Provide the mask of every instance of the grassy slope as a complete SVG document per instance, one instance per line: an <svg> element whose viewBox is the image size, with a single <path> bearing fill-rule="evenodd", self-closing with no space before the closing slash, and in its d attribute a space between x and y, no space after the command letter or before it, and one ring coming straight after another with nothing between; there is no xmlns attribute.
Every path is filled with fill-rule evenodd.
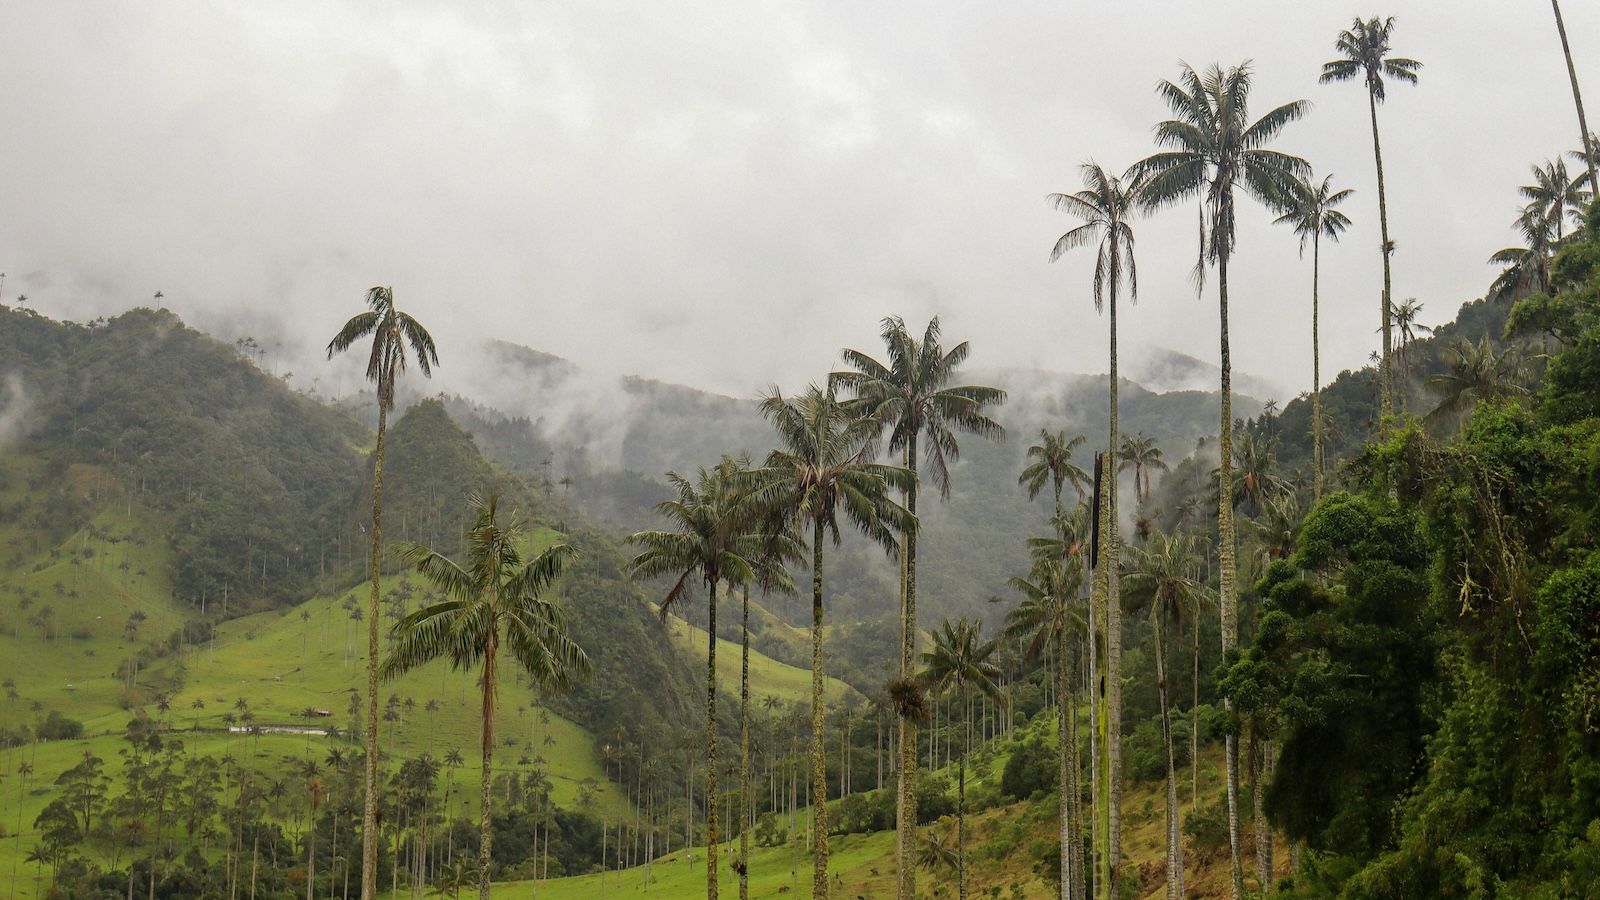
<svg viewBox="0 0 1600 900"><path fill-rule="evenodd" d="M973 897L1020 897L1039 900L1056 896L1054 885L1036 869L1040 854L1055 854L1056 806L1053 795L1034 801L1015 802L973 814L968 821L969 894ZM650 869L648 887L644 867L604 875L578 876L533 884L529 882L496 884L493 897L507 897L576 898L647 896L668 900L688 900L705 895L704 848L696 848L689 864L680 850L656 862ZM1127 876L1137 884L1136 896L1149 899L1164 896L1164 783L1129 783L1125 792L1123 837ZM891 831L864 835L835 836L830 846L830 871L837 875L833 896L846 898L886 896L894 891L894 837ZM812 859L800 842L752 851L750 894L751 898L803 898L811 896L809 873ZM1225 896L1230 866L1225 847L1198 854L1186 847L1186 885L1190 896ZM1199 797L1214 798L1222 789L1224 768L1220 748L1212 748L1200 761ZM968 773L969 797L997 784L1006 760L1003 743L987 763ZM954 872L919 872L919 897L956 897ZM1180 812L1186 816L1193 808L1187 769L1179 777ZM1253 849L1247 821L1244 852L1248 886L1254 886ZM737 894L737 877L731 869L723 869L721 891L730 896ZM1278 874L1287 874L1287 852L1281 838L1276 860Z"/></svg>
<svg viewBox="0 0 1600 900"><path fill-rule="evenodd" d="M15 679L21 698L0 703L5 722L31 722L52 709L85 723L85 740L30 745L0 753L0 891L9 893L13 866L32 846L32 821L56 795L53 779L89 751L101 757L114 781L120 765L121 734L133 713L120 705L131 696L115 669L138 646L166 636L196 613L171 601L165 520L94 467L76 465L68 472L69 488L98 506L88 527L48 547L26 521L0 524L0 546L8 551L0 575L0 619L14 634L0 633L0 676ZM140 683L167 678L181 665L185 676L165 718L192 755L233 755L244 764L277 773L286 759L323 758L332 744L327 738L292 735L229 735L224 719L242 698L259 725L303 725L305 708L329 709L334 716L312 722L349 729L348 691L364 683L365 622L352 622L344 604L367 605L365 584L289 608L237 618L218 627L214 643L153 664ZM413 698L414 708L383 728L385 752L402 756L459 749L468 762L453 777L460 814L471 815L476 796L480 695L472 678L439 661L384 686L381 697ZM620 789L604 777L590 733L554 712L537 722L533 694L515 675L498 693L497 766L512 767L524 756L545 759L557 804L574 805L583 782L595 781L595 811L615 815L629 806ZM810 672L751 653L752 696L804 702L810 697ZM22 500L37 460L14 456L2 463L11 474L0 502ZM739 647L724 639L719 646L719 682L729 692L738 691ZM674 638L704 659L706 633L675 618L669 621ZM412 609L423 600L422 587L407 575L384 578L384 596L409 585ZM26 621L46 604L56 611L47 631ZM18 896L31 896L33 869L24 864L17 877ZM675 866L655 870L667 888L689 876ZM829 678L826 691L833 702L853 692L845 683ZM146 615L133 641L122 630L136 609ZM35 767L23 795L16 767L24 758ZM559 535L543 528L533 538L541 547ZM764 851L764 858L780 859L790 850ZM37 595L24 611L20 598Z"/></svg>
<svg viewBox="0 0 1600 900"><path fill-rule="evenodd" d="M0 619L14 634L0 633L0 677L13 679L21 696L15 701L0 698L0 721L30 723L52 710L85 723L85 740L37 744L0 752L0 824L7 838L0 842L0 895L10 891L12 864L32 847L32 821L55 796L54 778L90 751L103 758L113 779L120 765L121 733L133 714L119 705L127 692L115 669L139 644L164 637L195 613L170 601L164 520L90 466L69 469L70 488L100 504L89 527L47 547L25 520L0 525L0 546L8 551L0 577ZM300 725L305 707L329 709L335 716L313 722L349 728L348 690L364 685L365 622L352 622L342 605L348 597L365 607L366 585L336 595L316 597L294 608L251 615L222 624L210 646L188 649L183 660L159 660L143 678L163 678L181 663L187 675L165 718L193 756L232 753L245 764L277 772L285 758L323 757L333 744L327 737L228 735L223 717L243 698L259 725ZM475 815L481 696L472 678L439 660L384 687L381 700L392 694L416 701L400 722L383 724L385 752L402 756L460 750L468 762L453 777L461 815ZM617 816L629 803L601 769L591 734L554 712L538 718L533 693L514 676L500 685L497 718L497 767L514 767L521 757L544 758L557 804L575 805L581 784L595 781L595 811ZM0 503L16 503L37 460L14 457L3 462L12 475ZM49 629L27 623L46 604L57 612ZM122 630L135 610L146 614L134 642ZM24 759L34 766L25 795L16 768ZM18 876L18 896L31 895L31 868ZM398 576L385 578L385 595L412 579ZM542 529L534 538L542 546L558 535ZM428 700L438 701L436 712L425 711Z"/></svg>
<svg viewBox="0 0 1600 900"><path fill-rule="evenodd" d="M811 675L808 669L791 666L768 657L752 647L750 655L750 691L753 704L768 696L776 696L782 701L809 704L811 693ZM717 670L719 687L733 696L738 697L741 669L741 648L738 642L719 638L717 653ZM668 625L674 640L687 649L703 664L707 653L706 631L675 616L669 616ZM844 682L828 676L824 683L826 702L836 702L857 692ZM756 606L752 599L752 612Z"/></svg>

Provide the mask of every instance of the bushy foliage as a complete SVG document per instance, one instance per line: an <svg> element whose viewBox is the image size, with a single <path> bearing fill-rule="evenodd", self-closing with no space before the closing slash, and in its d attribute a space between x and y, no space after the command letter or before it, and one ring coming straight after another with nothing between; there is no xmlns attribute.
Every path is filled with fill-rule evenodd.
<svg viewBox="0 0 1600 900"><path fill-rule="evenodd" d="M1054 750L1039 735L1029 735L1015 745L1002 771L1001 790L1005 795L1020 800L1028 799L1037 792L1049 792L1055 790L1057 783L1057 758Z"/></svg>

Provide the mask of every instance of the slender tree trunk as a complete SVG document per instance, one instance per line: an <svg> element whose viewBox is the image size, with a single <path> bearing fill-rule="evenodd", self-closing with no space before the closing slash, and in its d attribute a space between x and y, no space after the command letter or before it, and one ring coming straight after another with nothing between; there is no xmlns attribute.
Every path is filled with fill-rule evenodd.
<svg viewBox="0 0 1600 900"><path fill-rule="evenodd" d="M1103 803L1105 794L1101 775L1103 768L1101 729L1104 703L1100 691L1100 656L1098 636L1103 616L1100 608L1104 598L1098 566L1094 571L1089 605L1088 644L1088 666L1086 681L1090 707L1090 788L1091 812L1090 863L1086 873L1093 896L1100 898L1105 880L1101 868L1101 861L1104 855Z"/></svg>
<svg viewBox="0 0 1600 900"><path fill-rule="evenodd" d="M898 900L915 900L915 875L914 862L917 811L915 783L918 770L916 722L903 712L898 718L900 762L897 778L897 850ZM916 517L918 480L914 477L906 494L906 508L913 520L903 539L904 574L902 596L902 641L899 670L902 681L911 678L915 670L917 627L915 599L916 585L915 557L919 527ZM905 449L905 466L915 472L917 464L917 435L911 434Z"/></svg>
<svg viewBox="0 0 1600 900"><path fill-rule="evenodd" d="M1236 536L1233 503L1232 461L1233 435L1231 379L1231 354L1229 341L1227 268L1228 254L1226 250L1218 256L1221 363L1221 404L1219 480L1219 604L1223 656L1234 647L1237 634L1237 616L1235 586L1236 572ZM1243 874L1241 857L1238 802L1238 749L1235 737L1227 734L1225 741L1228 817L1231 875L1231 898L1238 900L1243 894ZM1231 711L1231 702L1225 698L1225 707Z"/></svg>
<svg viewBox="0 0 1600 900"><path fill-rule="evenodd" d="M1325 479L1324 468L1324 432L1320 375L1319 300L1320 232L1313 232L1313 298L1312 321L1313 365L1312 415L1314 438L1314 500L1320 500L1324 490Z"/></svg>
<svg viewBox="0 0 1600 900"><path fill-rule="evenodd" d="M751 815L748 713L749 701L749 590L746 585L742 595L740 711L740 799L741 821L739 841L739 900L749 900L748 874L749 860L749 827Z"/></svg>
<svg viewBox="0 0 1600 900"><path fill-rule="evenodd" d="M1074 741L1071 733L1073 709L1067 704L1069 672L1067 665L1067 632L1064 624L1058 634L1057 682L1058 738L1058 789L1060 893L1060 900L1075 900L1076 862L1074 854L1073 801L1076 788L1074 773L1071 768L1071 759Z"/></svg>
<svg viewBox="0 0 1600 900"><path fill-rule="evenodd" d="M1119 557L1120 553L1118 487L1116 456L1119 442L1117 284L1113 278L1109 298L1110 350L1109 419L1110 451L1107 462L1107 527L1102 532L1106 539L1107 617L1107 668L1106 705L1107 709L1108 827L1107 849L1109 876L1108 890L1113 897L1119 896L1122 777L1121 744L1121 610ZM1113 246L1113 254L1120 252Z"/></svg>
<svg viewBox="0 0 1600 900"><path fill-rule="evenodd" d="M1383 263L1383 291L1381 300L1382 352L1380 363L1380 421L1388 419L1394 413L1394 399L1395 387L1392 362L1392 297L1391 264L1392 246L1388 228L1384 172L1376 113L1376 96L1369 84L1369 108L1376 165Z"/></svg>
<svg viewBox="0 0 1600 900"><path fill-rule="evenodd" d="M380 398L377 436L374 457L372 544L370 563L370 594L367 614L368 632L368 653L366 670L367 716L366 720L362 848L362 900L375 900L378 874L378 798L379 738L378 685L379 649L381 537L383 472L387 417L387 408Z"/></svg>
<svg viewBox="0 0 1600 900"><path fill-rule="evenodd" d="M828 876L827 785L825 764L823 666L823 554L824 522L818 517L814 522L812 544L813 567L812 578L812 754L813 808L812 820L813 834L813 897L817 900L826 900L829 891Z"/></svg>
<svg viewBox="0 0 1600 900"><path fill-rule="evenodd" d="M708 583L708 634L706 756L706 778L707 888L707 900L718 900L718 821L720 800L717 787L718 747L716 728L716 661L717 635L716 631L717 583Z"/></svg>
<svg viewBox="0 0 1600 900"><path fill-rule="evenodd" d="M491 812L492 808L491 795L493 740L494 690L496 671L496 636L492 635L484 656L482 695L481 768L480 803L479 900L490 900L492 832Z"/></svg>
<svg viewBox="0 0 1600 900"><path fill-rule="evenodd" d="M1272 884L1273 854L1271 830L1264 811L1264 786L1262 779L1267 770L1271 746L1270 740L1258 741L1254 723L1252 723L1251 746L1251 772L1254 834L1258 881L1263 892Z"/></svg>
<svg viewBox="0 0 1600 900"><path fill-rule="evenodd" d="M315 806L313 802L310 821L309 834L308 869L307 873L306 894L307 900L314 900L315 867L316 857L316 835Z"/></svg>
<svg viewBox="0 0 1600 900"><path fill-rule="evenodd" d="M1587 124L1580 90L1571 53L1563 18L1558 0L1552 0L1552 6L1561 42L1577 113L1582 138L1590 190L1600 198L1600 178L1597 178L1597 165L1600 165L1600 147L1596 147Z"/></svg>
<svg viewBox="0 0 1600 900"><path fill-rule="evenodd" d="M970 745L971 729L971 712L965 686L963 686L959 697L962 708L962 744L958 764L957 832L958 872L958 900L967 900L965 821L966 757Z"/></svg>
<svg viewBox="0 0 1600 900"><path fill-rule="evenodd" d="M1178 802L1177 777L1173 747L1172 728L1166 663L1160 623L1156 622L1153 631L1163 735L1167 765L1166 794L1166 895L1169 900L1180 900L1184 895L1184 877Z"/></svg>
<svg viewBox="0 0 1600 900"><path fill-rule="evenodd" d="M1200 629L1197 621L1193 628L1194 635L1193 641L1192 697L1190 718L1191 744L1191 804L1198 811L1198 763L1199 735L1198 708L1200 665Z"/></svg>

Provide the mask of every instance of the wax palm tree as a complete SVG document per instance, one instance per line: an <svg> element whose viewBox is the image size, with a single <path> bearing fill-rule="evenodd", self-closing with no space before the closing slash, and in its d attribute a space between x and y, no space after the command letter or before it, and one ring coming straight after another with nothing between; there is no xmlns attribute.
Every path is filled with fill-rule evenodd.
<svg viewBox="0 0 1600 900"><path fill-rule="evenodd" d="M1428 377L1427 388L1441 398L1438 404L1425 418L1425 422L1436 422L1454 414L1459 428L1464 430L1466 418L1474 407L1482 402L1526 394L1526 388L1519 383L1522 373L1521 359L1514 348L1508 348L1502 353L1496 353L1486 333L1477 344L1460 337L1439 352L1447 371Z"/></svg>
<svg viewBox="0 0 1600 900"><path fill-rule="evenodd" d="M914 857L915 864L934 872L955 870L959 864L956 838L948 827L929 828L916 847Z"/></svg>
<svg viewBox="0 0 1600 900"><path fill-rule="evenodd" d="M1551 261L1556 248L1555 233L1551 221L1536 208L1528 207L1519 215L1513 226L1522 236L1525 246L1504 248L1491 255L1488 262L1505 267L1503 271L1492 283L1487 296L1494 302L1514 302L1532 294L1548 291L1551 281Z"/></svg>
<svg viewBox="0 0 1600 900"><path fill-rule="evenodd" d="M1580 172L1573 180L1576 185L1591 191L1591 198L1595 181L1587 167L1588 152L1585 148L1591 146L1600 151L1600 137L1591 131L1587 136L1587 143L1574 150L1568 151L1566 157L1577 164L1585 167L1585 171Z"/></svg>
<svg viewBox="0 0 1600 900"><path fill-rule="evenodd" d="M474 523L466 538L466 565L460 565L436 551L415 543L403 546L400 558L445 597L408 614L395 625L390 653L380 673L388 680L440 657L448 658L455 669L481 668L481 767L479 877L479 897L489 900L491 868L491 794L495 704L500 650L504 647L537 689L558 690L588 671L587 654L568 636L563 609L545 595L576 554L567 544L554 544L525 561L521 550L526 530L517 516L500 521L496 493L485 499L473 497Z"/></svg>
<svg viewBox="0 0 1600 900"><path fill-rule="evenodd" d="M908 526L902 533L900 679L913 678L917 637L916 594L917 503L920 486L919 439L926 439L925 464L943 499L951 492L948 465L959 458L958 430L990 438L1000 438L1005 432L985 408L1004 402L1005 392L994 387L950 384L970 350L966 341L944 351L938 317L932 317L919 341L898 316L882 320L880 334L887 349L887 365L860 351L847 349L842 357L851 370L832 373L829 382L855 394L847 408L875 421L889 431L889 452L899 453L912 476L903 493ZM898 723L901 764L897 771L897 863L899 900L912 900L915 893L915 873L911 862L916 824L915 774L917 770L915 705L901 707Z"/></svg>
<svg viewBox="0 0 1600 900"><path fill-rule="evenodd" d="M1026 452L1028 463L1019 476L1018 483L1027 488L1029 500L1034 500L1048 482L1052 487L1055 513L1062 512L1061 496L1063 485L1070 483L1081 501L1091 480L1090 474L1072 460L1072 453L1087 441L1084 435L1076 435L1069 439L1064 431L1054 432L1041 428L1038 443L1029 446Z"/></svg>
<svg viewBox="0 0 1600 900"><path fill-rule="evenodd" d="M1298 535L1305 516L1299 494L1292 490L1284 490L1266 498L1259 515L1247 520L1247 527L1261 553L1264 562L1291 557L1296 549Z"/></svg>
<svg viewBox="0 0 1600 900"><path fill-rule="evenodd" d="M1522 186L1519 191L1527 203L1527 213L1542 216L1549 222L1554 234L1554 243L1560 246L1566 235L1566 225L1570 222L1575 229L1581 229L1591 193L1583 188L1581 179L1574 179L1569 176L1565 161L1558 158L1531 167L1535 183Z"/></svg>
<svg viewBox="0 0 1600 900"><path fill-rule="evenodd" d="M1143 183L1143 174L1136 169L1118 178L1092 162L1081 166L1085 188L1073 194L1050 194L1052 205L1081 219L1082 223L1063 234L1055 243L1050 257L1053 262L1075 247L1093 244L1097 251L1091 290L1097 312L1108 311L1109 355L1108 394L1109 424L1107 459L1114 459L1119 449L1118 354L1117 301L1120 288L1126 284L1130 301L1137 300L1137 273L1131 222ZM1107 776L1106 853L1102 860L1114 872L1120 861L1120 799L1121 793L1120 736L1120 609L1117 558L1117 480L1115 467L1107 465L1102 472L1101 495L1106 498L1098 511L1100 542L1096 557L1105 562L1095 570L1096 607L1105 610L1107 711L1105 741L1108 764L1101 769ZM1108 886L1115 876L1106 878Z"/></svg>
<svg viewBox="0 0 1600 900"><path fill-rule="evenodd" d="M1334 46L1341 57L1323 64L1319 82L1326 83L1363 79L1367 88L1377 177L1383 271L1383 285L1381 319L1383 336L1381 373L1382 389L1380 416L1391 415L1394 386L1390 359L1392 343L1392 301L1391 256L1395 247L1389 236L1383 162L1376 109L1386 99L1386 78L1415 85L1422 64L1414 59L1393 56L1390 44L1395 22L1394 17L1384 18L1374 16L1366 20L1355 18L1350 28L1340 32Z"/></svg>
<svg viewBox="0 0 1600 900"><path fill-rule="evenodd" d="M329 359L371 335L366 377L377 385L378 425L374 453L372 522L368 616L367 699L363 817L362 900L372 900L376 897L378 818L377 812L379 752L377 692L379 657L380 577L382 545L382 494L385 438L388 413L395 408L397 378L406 371L408 348L421 372L429 378L438 361L434 340L422 323L396 308L392 286L373 286L365 295L368 309L350 318L326 347Z"/></svg>
<svg viewBox="0 0 1600 900"><path fill-rule="evenodd" d="M1118 454L1119 472L1131 468L1134 474L1137 501L1141 506L1152 494L1151 472L1155 471L1168 472L1170 468L1163 458L1163 453L1156 441L1140 432L1137 436L1123 435Z"/></svg>
<svg viewBox="0 0 1600 900"><path fill-rule="evenodd" d="M1005 616L1004 635L1026 641L1026 654L1031 660L1053 655L1056 665L1058 708L1058 830L1062 899L1081 897L1084 883L1082 848L1077 721L1071 648L1083 638L1085 623L1076 608L1081 590L1089 513L1087 505L1080 505L1071 513L1054 518L1055 534L1032 543L1034 562L1028 577L1014 577L1008 582L1024 599Z"/></svg>
<svg viewBox="0 0 1600 900"><path fill-rule="evenodd" d="M716 900L718 893L718 842L719 838L718 747L716 728L716 620L718 592L724 583L748 583L758 574L750 556L760 548L753 546L751 531L759 512L749 501L748 487L730 483L732 472L709 472L702 466L693 481L669 471L666 477L678 496L658 505L656 510L674 526L673 531L647 531L631 534L629 541L644 548L629 562L629 571L637 578L676 576L658 608L664 619L685 595L696 579L705 585L708 601L708 646L705 747L706 766L707 900Z"/></svg>
<svg viewBox="0 0 1600 900"><path fill-rule="evenodd" d="M958 763L957 842L958 897L966 900L965 829L966 759L971 743L971 695L973 691L996 702L1001 695L997 682L1001 671L990 659L996 648L996 641L983 639L981 621L964 617L953 622L946 618L933 634L930 648L922 654L923 669L919 677L933 694L954 693L962 713L962 746Z"/></svg>
<svg viewBox="0 0 1600 900"><path fill-rule="evenodd" d="M1137 607L1147 612L1152 627L1162 728L1167 760L1167 897L1171 900L1184 897L1184 873L1178 805L1177 780L1172 734L1170 689L1163 637L1165 627L1171 623L1180 642L1185 628L1195 628L1201 598L1206 590L1201 577L1203 558L1192 535L1156 535L1132 549L1127 579L1131 597Z"/></svg>
<svg viewBox="0 0 1600 900"><path fill-rule="evenodd" d="M1600 167L1600 143L1588 127L1579 86L1562 15L1558 0L1552 0L1552 6L1567 68L1582 138L1584 142L1581 158L1586 163L1587 175L1587 182L1591 190L1600 190L1600 177L1597 177L1597 167Z"/></svg>
<svg viewBox="0 0 1600 900"><path fill-rule="evenodd" d="M830 392L814 385L793 401L775 390L762 400L761 411L776 431L781 448L771 453L759 473L761 505L780 514L788 529L809 529L812 560L812 802L813 896L821 900L829 895L828 864L827 797L823 655L823 546L826 537L839 544L841 515L890 553L897 549L895 532L915 530L906 510L891 499L890 489L911 490L914 476L908 468L876 463L872 458L879 426L875 420L854 417Z"/></svg>
<svg viewBox="0 0 1600 900"><path fill-rule="evenodd" d="M756 521L751 532L740 538L741 550L751 563L755 581L765 594L775 590L792 595L795 589L785 567L803 560L802 546L785 516L768 514ZM749 678L750 644L749 617L751 583L741 583L741 659L739 725L740 737L740 804L739 853L736 869L739 876L740 900L749 900L749 827L752 810L750 798L750 779ZM716 476L724 490L737 491L752 481L750 459L746 456L734 457L724 456L716 471Z"/></svg>
<svg viewBox="0 0 1600 900"><path fill-rule="evenodd" d="M1217 265L1219 290L1221 391L1220 429L1219 564L1221 635L1224 651L1232 648L1237 639L1236 540L1231 478L1233 426L1228 308L1228 263L1234 251L1236 214L1235 191L1239 189L1275 208L1288 201L1295 179L1309 179L1310 167L1304 160L1266 147L1287 125L1305 115L1305 101L1285 103L1252 122L1247 108L1253 79L1247 62L1226 70L1214 65L1202 75L1184 64L1177 82L1163 82L1157 89L1175 115L1156 126L1156 140L1164 149L1139 164L1149 176L1142 198L1150 206L1169 205L1197 195L1202 198L1200 254L1195 271L1199 281L1208 262ZM1233 895L1236 899L1244 891L1238 832L1238 754L1234 737L1225 737Z"/></svg>
<svg viewBox="0 0 1600 900"><path fill-rule="evenodd" d="M1397 357L1403 374L1409 376L1409 353L1420 335L1430 334L1433 329L1418 322L1424 305L1415 298L1407 298L1394 305L1395 328L1398 335Z"/></svg>
<svg viewBox="0 0 1600 900"><path fill-rule="evenodd" d="M1276 441L1254 433L1246 433L1233 447L1231 472L1232 486L1229 492L1236 504L1251 516L1259 515L1268 500L1288 490L1288 485L1276 471ZM1213 473L1221 478L1221 467Z"/></svg>
<svg viewBox="0 0 1600 900"><path fill-rule="evenodd" d="M1320 372L1320 296L1320 242L1324 237L1336 243L1350 225L1350 219L1337 208L1354 193L1349 189L1333 190L1331 174L1318 182L1308 178L1296 179L1289 194L1287 207L1275 224L1291 225L1299 239L1301 258L1309 241L1313 251L1312 329L1313 367L1312 411L1314 496L1320 499L1324 486L1324 426Z"/></svg>

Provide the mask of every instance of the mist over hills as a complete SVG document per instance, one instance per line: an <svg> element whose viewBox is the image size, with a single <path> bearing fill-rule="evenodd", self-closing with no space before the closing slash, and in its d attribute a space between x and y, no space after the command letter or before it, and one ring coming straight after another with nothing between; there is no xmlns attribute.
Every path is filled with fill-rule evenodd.
<svg viewBox="0 0 1600 900"><path fill-rule="evenodd" d="M6 310L0 348L8 351L6 416L18 441L68 461L106 463L174 513L174 594L196 609L221 594L237 612L295 601L326 579L361 568L373 407L364 392L328 403L261 368L248 346L213 338L186 326L173 313L138 309L92 326L55 323L28 310ZM388 507L393 538L457 547L469 494L496 488L521 497L542 523L593 523L613 545L627 533L657 525L653 506L666 496L665 471L691 472L729 453L763 457L772 443L754 397L738 398L639 377L599 375L548 352L493 339L467 352L444 348L439 386L415 377L403 381ZM1029 501L1016 483L1026 449L1042 428L1085 434L1084 465L1105 436L1105 377L997 367L963 372L961 380L1002 387L1010 397L997 414L1009 434L997 443L964 436L948 502L924 504L926 625L945 615L991 612L990 597L1007 596L1006 580L1026 568L1025 536L1042 530L1047 500ZM1154 435L1174 463L1216 430L1217 398L1211 391L1155 391L1125 380L1121 388L1123 431ZM894 564L850 534L830 565L828 602L835 622L877 621L893 612ZM1169 380L1203 377L1204 364L1177 354L1155 354L1142 365ZM1238 415L1253 416L1260 402L1237 394ZM775 598L773 611L795 623L800 613ZM422 402L442 385L452 391Z"/></svg>

